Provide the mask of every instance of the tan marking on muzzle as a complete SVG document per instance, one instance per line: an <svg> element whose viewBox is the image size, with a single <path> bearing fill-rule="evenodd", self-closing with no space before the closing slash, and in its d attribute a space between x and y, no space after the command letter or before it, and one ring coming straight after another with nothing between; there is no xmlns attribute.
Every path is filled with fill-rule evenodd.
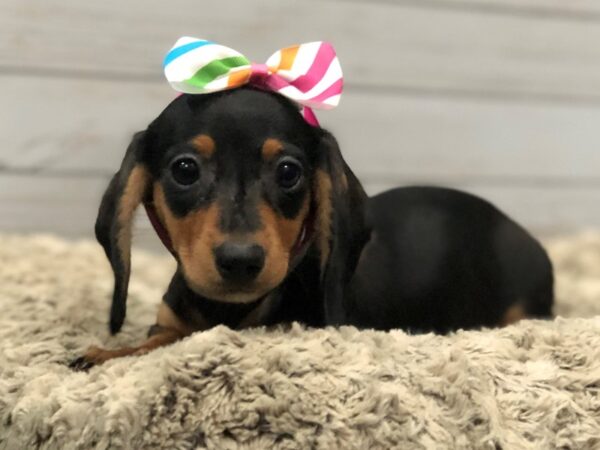
<svg viewBox="0 0 600 450"><path fill-rule="evenodd" d="M264 268L260 278L261 284L272 288L281 283L287 274L292 250L298 238L309 209L309 199L307 195L300 210L296 217L292 219L288 219L279 215L265 202L261 202L258 207L262 228L254 234L254 238L265 250L266 255Z"/></svg>
<svg viewBox="0 0 600 450"><path fill-rule="evenodd" d="M271 234L284 251L288 253L291 251L299 236L300 231L308 213L309 207L309 199L308 195L304 200L301 208L296 217L289 219L279 215L265 202L261 202L259 206L259 213L264 230L259 231L256 235L265 234Z"/></svg>
<svg viewBox="0 0 600 450"><path fill-rule="evenodd" d="M187 279L195 286L205 286L218 284L221 278L215 265L212 249L227 239L219 229L219 211L216 202L205 208L196 210L181 218L175 216L167 205L162 188L158 182L154 184L154 202L158 217L165 227L172 241L173 247L181 262Z"/></svg>

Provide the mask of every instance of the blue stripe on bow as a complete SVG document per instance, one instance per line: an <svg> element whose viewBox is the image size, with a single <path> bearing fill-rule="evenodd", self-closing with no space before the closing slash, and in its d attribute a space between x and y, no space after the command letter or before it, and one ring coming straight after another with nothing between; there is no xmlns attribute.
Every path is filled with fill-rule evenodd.
<svg viewBox="0 0 600 450"><path fill-rule="evenodd" d="M211 44L215 44L213 42L204 40L199 41L191 42L187 44L177 47L171 50L165 57L163 64L163 68L165 67L174 60L184 54L190 51L203 46Z"/></svg>

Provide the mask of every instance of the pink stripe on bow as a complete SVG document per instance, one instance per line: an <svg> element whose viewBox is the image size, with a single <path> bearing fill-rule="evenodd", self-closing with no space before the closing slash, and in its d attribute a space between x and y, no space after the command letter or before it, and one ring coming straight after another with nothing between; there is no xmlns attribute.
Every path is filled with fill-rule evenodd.
<svg viewBox="0 0 600 450"><path fill-rule="evenodd" d="M335 52L332 47L328 45L320 44L319 49L311 66L306 74L300 76L290 83L302 92L305 93L314 87L324 76L332 62L336 56Z"/></svg>
<svg viewBox="0 0 600 450"><path fill-rule="evenodd" d="M310 101L314 101L321 102L333 96L341 93L343 86L343 79L339 79L325 90L321 93L309 99Z"/></svg>

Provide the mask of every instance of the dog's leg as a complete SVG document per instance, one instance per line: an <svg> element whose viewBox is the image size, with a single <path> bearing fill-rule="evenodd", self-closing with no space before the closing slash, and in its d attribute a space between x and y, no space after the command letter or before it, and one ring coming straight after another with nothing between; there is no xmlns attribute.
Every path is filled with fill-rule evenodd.
<svg viewBox="0 0 600 450"><path fill-rule="evenodd" d="M68 366L75 370L87 370L93 366L101 364L108 360L120 357L145 354L157 348L171 344L191 334L193 330L178 318L167 304L163 302L160 306L156 325L151 328L148 339L138 346L130 347L124 347L110 350L93 346L88 349L84 355L72 361Z"/></svg>

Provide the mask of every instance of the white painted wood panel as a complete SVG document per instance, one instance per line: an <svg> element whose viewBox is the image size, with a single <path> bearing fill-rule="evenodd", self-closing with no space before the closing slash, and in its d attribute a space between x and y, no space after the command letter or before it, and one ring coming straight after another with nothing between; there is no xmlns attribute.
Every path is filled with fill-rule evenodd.
<svg viewBox="0 0 600 450"><path fill-rule="evenodd" d="M51 232L72 237L93 237L93 226L102 193L109 180L97 177L75 177L59 178L40 175L29 176L0 174L0 231L21 232ZM480 195L494 203L501 209L535 233L546 234L572 230L583 227L600 227L600 188L525 187L505 185L493 186L475 183L457 183L452 186ZM142 213L135 232L137 242L156 247L156 238L146 218ZM372 181L364 185L370 193L379 192L392 186L386 183Z"/></svg>
<svg viewBox="0 0 600 450"><path fill-rule="evenodd" d="M459 7L476 11L486 11L490 13L498 13L529 14L537 18L546 18L550 13L554 17L562 18L565 20L590 20L599 19L594 13L600 13L600 4L595 0L423 0L418 2L419 5L442 8L447 7ZM396 2L415 3L410 0L391 0L392 3Z"/></svg>
<svg viewBox="0 0 600 450"><path fill-rule="evenodd" d="M600 109L590 105L539 104L517 101L484 101L447 97L375 96L361 93L346 96L338 112L332 112L331 127L339 138L351 165L364 176L390 178L395 176L414 179L459 181L474 178L496 182L504 180L509 183L520 178L532 183L552 179L596 183L600 183Z"/></svg>
<svg viewBox="0 0 600 450"><path fill-rule="evenodd" d="M41 232L55 233L66 237L94 239L94 225L101 198L109 180L103 177L91 176L76 177L78 176L60 177L37 175L0 174L0 232L36 233ZM153 249L159 249L161 245L141 207L139 209L134 230L134 242Z"/></svg>
<svg viewBox="0 0 600 450"><path fill-rule="evenodd" d="M93 236L93 226L101 195L107 184L107 180L96 177L71 177L61 178L37 176L27 176L0 174L0 230L4 231L25 232L44 231L57 233L70 236Z"/></svg>
<svg viewBox="0 0 600 450"><path fill-rule="evenodd" d="M538 17L534 15L477 14L467 8L453 9L418 6L418 2L382 3L360 2L331 2L279 0L239 1L227 7L221 1L149 0L86 2L74 0L4 0L0 5L0 65L4 71L31 71L76 74L87 76L160 78L162 57L176 38L186 34L206 37L241 50L253 59L262 60L278 47L309 40L324 39L334 42L339 53L349 85L365 87L388 86L397 89L439 91L485 96L502 94L600 102L600 33L600 21L564 20L560 17Z"/></svg>
<svg viewBox="0 0 600 450"><path fill-rule="evenodd" d="M448 9L455 8L467 10L476 13L530 15L535 18L542 19L549 17L556 17L565 20L598 20L596 13L600 13L600 4L595 0L370 0L379 3L394 5L404 4L422 8ZM340 0L351 2L362 2L366 0Z"/></svg>
<svg viewBox="0 0 600 450"><path fill-rule="evenodd" d="M417 181L458 182L474 178L482 181L532 184L552 181L599 185L600 181L600 109L591 105L531 104L527 102L391 95L359 92L349 89L337 110L318 113L322 123L335 133L351 166L366 179L409 179ZM0 166L14 169L68 171L109 174L117 169L131 135L148 124L173 97L173 91L164 83L137 84L105 80L83 80L52 78L31 79L26 77L0 76L0 97L4 100L0 106Z"/></svg>
<svg viewBox="0 0 600 450"><path fill-rule="evenodd" d="M84 79L42 78L11 76L0 76L0 139L0 167L19 169L35 168L65 170L73 169L88 172L113 172L117 169L126 147L133 133L146 127L174 97L174 92L166 83L133 83Z"/></svg>
<svg viewBox="0 0 600 450"><path fill-rule="evenodd" d="M465 182L449 182L442 185L463 190L479 196L491 202L526 228L538 235L547 235L570 232L580 229L593 228L600 228L600 188L596 187L587 188L551 185L542 187L517 185L507 183L492 185L487 183ZM415 184L410 180L395 182L378 182L373 180L364 184L367 192L372 195L399 185L408 185Z"/></svg>
<svg viewBox="0 0 600 450"><path fill-rule="evenodd" d="M0 8L0 231L52 231L68 236L92 236L93 222L106 176L116 170L131 134L142 128L161 111L174 94L162 80L161 59L176 38L185 34L207 37L233 47L260 61L281 45L322 38L333 42L339 52L348 87L339 109L318 115L324 125L334 131L348 160L371 194L404 183L435 183L464 188L488 198L528 227L546 233L600 225L600 46L600 3L592 0L367 0L321 1L263 0L224 2L181 0L145 0L86 2L71 0L2 0ZM144 219L137 231L143 244L156 247L156 240Z"/></svg>

